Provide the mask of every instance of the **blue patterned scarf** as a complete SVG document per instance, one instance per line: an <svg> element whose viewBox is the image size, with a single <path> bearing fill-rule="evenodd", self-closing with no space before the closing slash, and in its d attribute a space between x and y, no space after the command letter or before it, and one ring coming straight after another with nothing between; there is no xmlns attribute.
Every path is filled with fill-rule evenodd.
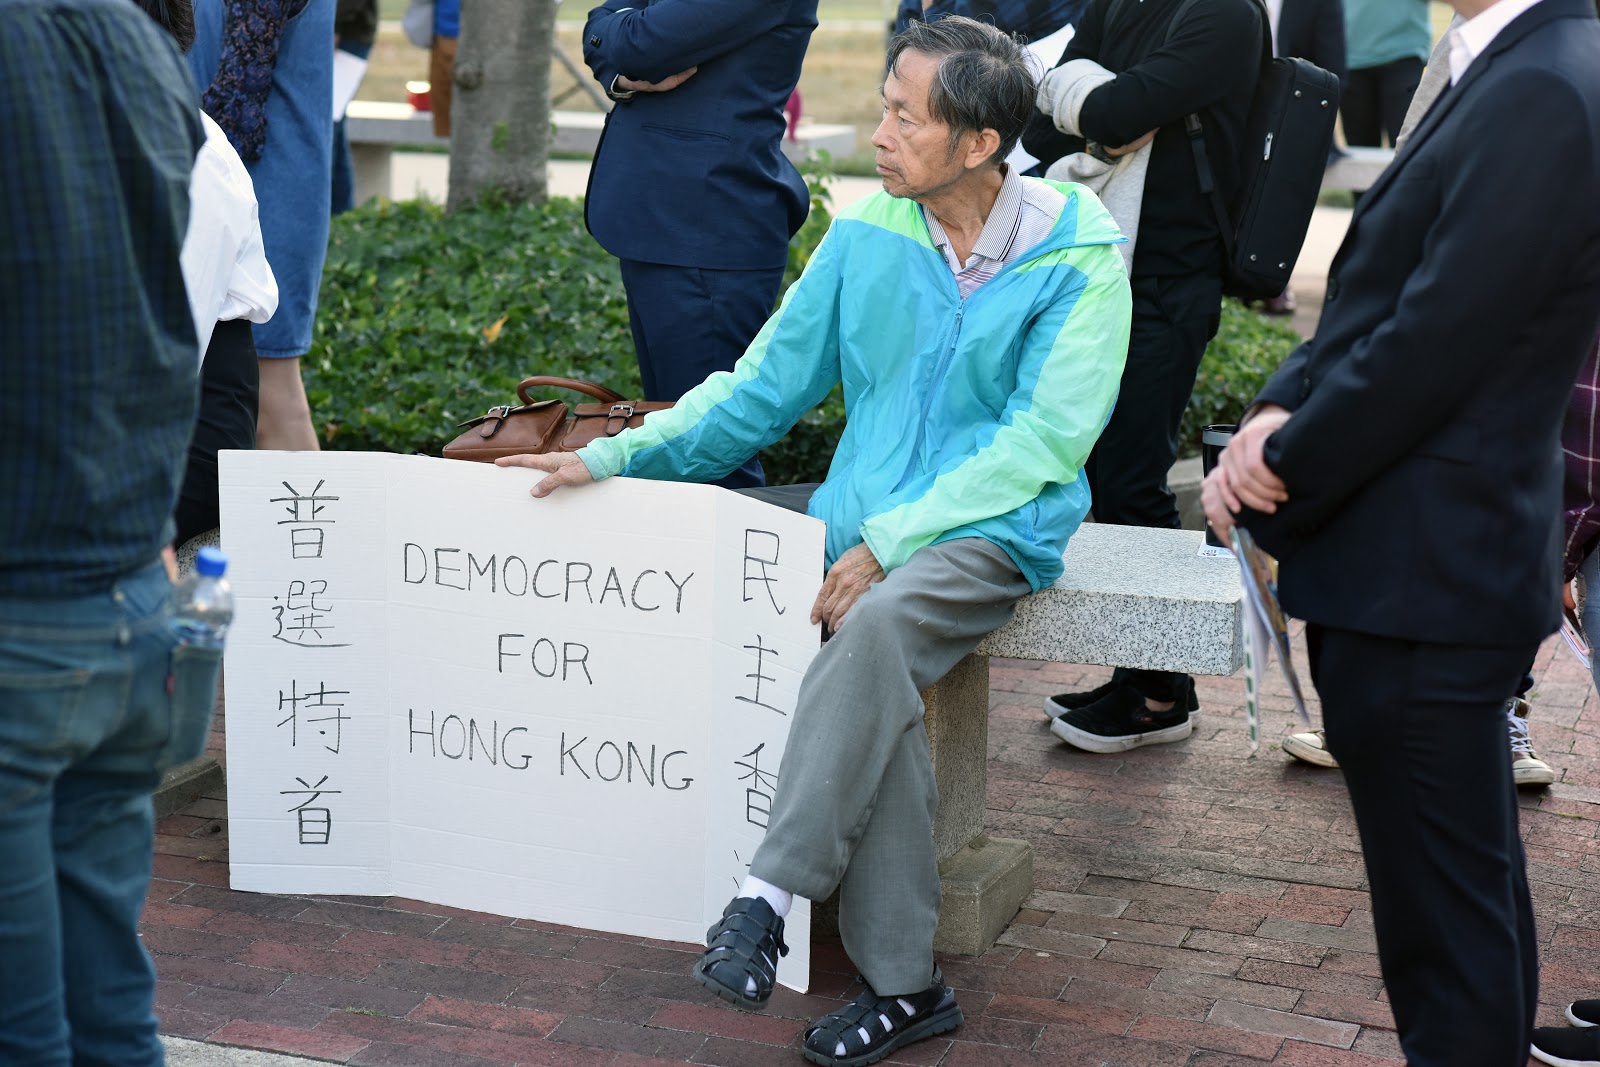
<svg viewBox="0 0 1600 1067"><path fill-rule="evenodd" d="M203 96L202 108L217 122L243 160L251 163L259 159L268 134L265 104L270 91L282 33L287 23L304 9L310 0L226 0L226 15L221 52L216 75Z"/></svg>

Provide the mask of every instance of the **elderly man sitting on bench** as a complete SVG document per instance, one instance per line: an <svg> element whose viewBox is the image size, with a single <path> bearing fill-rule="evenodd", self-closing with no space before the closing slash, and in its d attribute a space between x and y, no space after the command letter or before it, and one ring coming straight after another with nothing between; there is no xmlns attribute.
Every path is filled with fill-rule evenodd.
<svg viewBox="0 0 1600 1067"><path fill-rule="evenodd" d="M615 475L701 481L715 479L782 435L842 380L848 420L824 483L749 492L826 520L829 568L811 615L832 633L802 681L767 832L740 892L711 931L695 979L738 1006L759 1009L770 997L793 895L819 900L840 889L840 937L867 984L853 1004L816 1022L805 1032L803 1054L820 1065L864 1065L961 1023L961 1013L932 956L941 893L932 831L937 793L919 694L1010 618L1017 600L1057 579L1065 546L1090 507L1082 467L1112 408L1127 351L1131 303L1115 222L1086 188L1022 177L1003 163L1031 114L1036 85L1020 43L989 25L954 17L910 26L889 47L882 123L872 138L885 190L842 211L803 274L732 371L717 374L641 426L569 454L516 456L497 462L547 471L532 495Z"/></svg>

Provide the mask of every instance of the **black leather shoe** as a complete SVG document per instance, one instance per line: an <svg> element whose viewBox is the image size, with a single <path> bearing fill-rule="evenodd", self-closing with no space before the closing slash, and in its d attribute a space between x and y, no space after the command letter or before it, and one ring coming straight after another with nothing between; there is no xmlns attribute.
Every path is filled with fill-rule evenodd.
<svg viewBox="0 0 1600 1067"><path fill-rule="evenodd" d="M755 897L740 897L733 900L725 909L722 919L707 930L707 951L692 972L695 980L723 999L749 1011L764 1007L772 993L778 959L789 952L783 938L784 921L765 900Z"/></svg>

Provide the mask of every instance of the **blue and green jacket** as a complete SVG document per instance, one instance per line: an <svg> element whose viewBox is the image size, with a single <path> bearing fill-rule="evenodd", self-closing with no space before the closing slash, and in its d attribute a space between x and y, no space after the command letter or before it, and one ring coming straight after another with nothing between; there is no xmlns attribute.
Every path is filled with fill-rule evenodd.
<svg viewBox="0 0 1600 1067"><path fill-rule="evenodd" d="M1082 466L1113 408L1128 346L1131 303L1116 224L1095 196L1081 185L1055 183L1068 199L1050 234L964 300L917 203L879 193L842 210L797 281L731 372L719 372L636 429L591 443L579 453L596 480L613 475L705 482L725 475L752 453L775 442L842 380L847 421L827 477L810 501L809 514L826 521L828 563L864 540L887 572L925 546L957 538L982 536L1005 549L1036 591L1059 577L1064 548L1091 506Z"/></svg>

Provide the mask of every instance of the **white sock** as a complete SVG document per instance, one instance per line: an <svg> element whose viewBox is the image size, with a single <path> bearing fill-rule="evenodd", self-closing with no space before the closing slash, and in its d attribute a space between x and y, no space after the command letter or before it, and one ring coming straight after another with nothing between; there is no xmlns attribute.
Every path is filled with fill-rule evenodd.
<svg viewBox="0 0 1600 1067"><path fill-rule="evenodd" d="M754 876L748 875L738 891L738 897L759 898L766 901L778 917L785 918L791 909L793 900L793 894Z"/></svg>

